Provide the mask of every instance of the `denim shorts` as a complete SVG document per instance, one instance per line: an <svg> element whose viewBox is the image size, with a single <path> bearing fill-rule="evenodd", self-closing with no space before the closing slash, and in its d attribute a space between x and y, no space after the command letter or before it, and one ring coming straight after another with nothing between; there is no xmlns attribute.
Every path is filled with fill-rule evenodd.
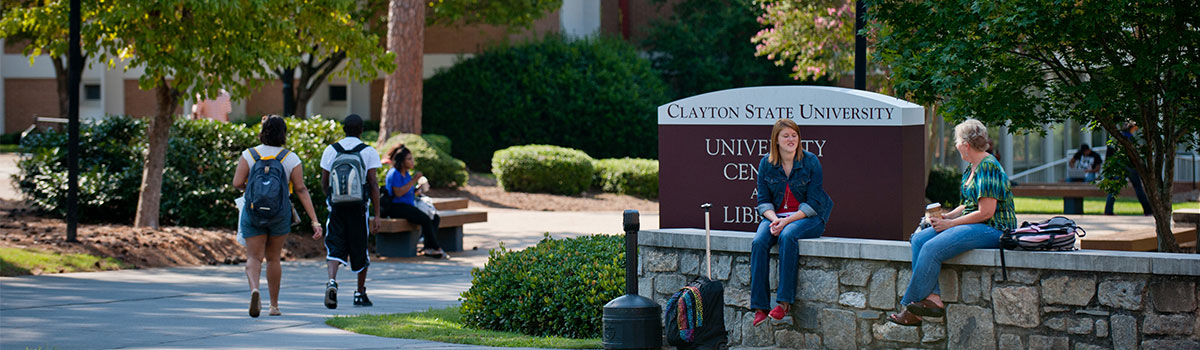
<svg viewBox="0 0 1200 350"><path fill-rule="evenodd" d="M239 219L238 229L240 237L252 237L267 234L271 236L280 236L288 234L290 232L291 220L291 216L267 229L260 228L250 225L251 220L249 214L246 210L242 210Z"/></svg>

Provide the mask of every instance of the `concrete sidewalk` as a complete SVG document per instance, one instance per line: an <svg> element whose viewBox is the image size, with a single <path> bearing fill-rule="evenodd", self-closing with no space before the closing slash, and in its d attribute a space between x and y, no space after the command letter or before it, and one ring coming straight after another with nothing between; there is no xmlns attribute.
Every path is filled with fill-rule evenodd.
<svg viewBox="0 0 1200 350"><path fill-rule="evenodd" d="M356 308L351 305L354 276L344 268L340 273L339 309L329 310L322 305L325 276L323 264L313 261L285 263L280 299L281 317L266 316L267 301L265 278L262 287L264 311L258 319L247 316L249 295L243 265L118 271L0 278L0 348L85 349L195 349L208 348L275 349L478 349L483 347L459 345L417 340L385 338L352 333L325 325L325 317L342 315L403 313L458 304L458 293L469 288L471 279L468 267L429 264L373 263L367 287L375 307Z"/></svg>

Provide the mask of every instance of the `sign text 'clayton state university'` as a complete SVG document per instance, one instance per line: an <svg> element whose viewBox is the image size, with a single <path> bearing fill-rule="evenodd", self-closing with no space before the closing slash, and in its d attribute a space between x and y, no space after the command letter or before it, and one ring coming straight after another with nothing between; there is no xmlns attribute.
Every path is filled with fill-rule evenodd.
<svg viewBox="0 0 1200 350"><path fill-rule="evenodd" d="M664 228L704 228L703 213L699 205L712 202L712 228L725 230L754 231L761 219L756 211L758 162L770 152L770 134L774 122L781 118L791 119L800 126L801 148L817 156L822 164L824 187L835 203L825 236L889 239L901 239L915 227L924 207L924 110L918 105L876 93L835 87L782 86L742 88L718 91L671 102L658 107L660 173L659 177L660 225Z"/></svg>

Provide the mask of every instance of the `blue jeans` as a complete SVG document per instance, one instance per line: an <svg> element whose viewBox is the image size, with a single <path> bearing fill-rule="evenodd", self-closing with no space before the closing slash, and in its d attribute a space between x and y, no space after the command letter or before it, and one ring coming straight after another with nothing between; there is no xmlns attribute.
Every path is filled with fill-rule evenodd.
<svg viewBox="0 0 1200 350"><path fill-rule="evenodd" d="M999 229L979 223L955 226L938 233L934 228L928 228L913 234L910 240L912 249L912 277L900 304L905 305L923 300L931 294L940 294L940 287L938 281L942 262L955 256L972 249L999 248L999 239L1002 233Z"/></svg>
<svg viewBox="0 0 1200 350"><path fill-rule="evenodd" d="M791 223L784 227L779 236L775 236L770 233L770 220L763 220L759 226L752 244L751 257L751 309L770 310L769 299L769 276L770 248L776 244L780 244L779 251L779 283L776 300L782 303L790 303L794 301L798 268L798 261L799 239L818 238L824 233L825 225L819 218L809 217Z"/></svg>
<svg viewBox="0 0 1200 350"><path fill-rule="evenodd" d="M1127 167L1128 180L1133 188L1138 199L1143 209L1143 215L1151 215L1151 211L1148 198L1145 193L1141 179L1135 169L1131 167ZM1113 209L1116 197L1110 193L1106 199L1106 203L1104 213L1106 215L1113 215Z"/></svg>

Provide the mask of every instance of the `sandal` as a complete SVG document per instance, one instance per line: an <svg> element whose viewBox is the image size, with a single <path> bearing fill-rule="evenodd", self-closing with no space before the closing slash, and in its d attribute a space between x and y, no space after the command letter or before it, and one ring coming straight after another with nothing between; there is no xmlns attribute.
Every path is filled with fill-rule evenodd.
<svg viewBox="0 0 1200 350"><path fill-rule="evenodd" d="M923 322L918 316L906 311L899 314L890 314L887 318L888 321L902 326L920 326Z"/></svg>
<svg viewBox="0 0 1200 350"><path fill-rule="evenodd" d="M939 307L933 301L926 299L921 301L908 304L906 310L914 314L925 317L942 317L945 315L945 311L944 307Z"/></svg>
<svg viewBox="0 0 1200 350"><path fill-rule="evenodd" d="M282 315L278 307L276 306L270 306L268 315L271 316L280 316Z"/></svg>
<svg viewBox="0 0 1200 350"><path fill-rule="evenodd" d="M248 312L250 317L255 318L259 317L261 307L260 300L260 293L257 289L253 289L251 293L251 299Z"/></svg>

